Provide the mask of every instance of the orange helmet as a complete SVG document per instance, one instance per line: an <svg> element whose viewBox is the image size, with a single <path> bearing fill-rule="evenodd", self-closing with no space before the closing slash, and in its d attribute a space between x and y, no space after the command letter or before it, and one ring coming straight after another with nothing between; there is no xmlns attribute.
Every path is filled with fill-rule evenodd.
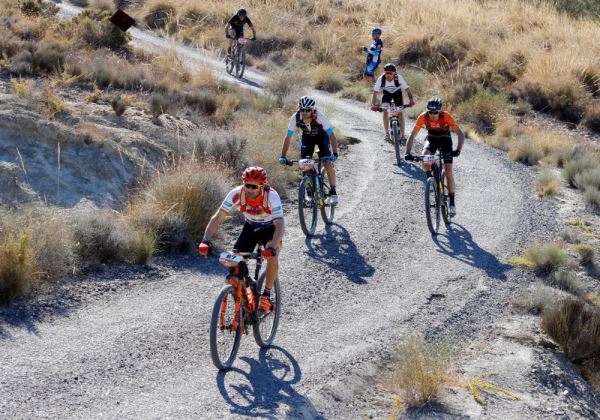
<svg viewBox="0 0 600 420"><path fill-rule="evenodd" d="M267 174L265 170L261 167L249 167L244 170L242 176L242 180L244 181L257 182L255 183L265 184L267 181Z"/></svg>

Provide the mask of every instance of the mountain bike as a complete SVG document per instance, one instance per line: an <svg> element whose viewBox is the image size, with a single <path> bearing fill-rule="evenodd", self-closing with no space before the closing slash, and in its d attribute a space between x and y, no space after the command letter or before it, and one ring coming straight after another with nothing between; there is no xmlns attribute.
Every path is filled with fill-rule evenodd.
<svg viewBox="0 0 600 420"><path fill-rule="evenodd" d="M446 179L442 154L439 149L434 155L424 155L415 157L415 161L429 162L433 163L431 168L432 176L428 177L425 184L425 190L424 195L426 219L428 227L432 235L436 235L439 231L442 218L446 226L451 222L448 214L449 208L448 202L449 198L447 191Z"/></svg>
<svg viewBox="0 0 600 420"><path fill-rule="evenodd" d="M221 290L215 302L212 313L210 327L210 352L213 363L220 370L227 370L232 366L238 351L242 334L249 334L249 327L252 326L255 341L261 347L267 347L271 345L276 335L281 309L281 296L279 280L276 278L271 294L272 307L270 313L259 312L258 305L265 281L266 273L260 274L262 263L262 247L259 245L254 253L235 252L224 252L220 254L219 262L230 269L226 278L226 284ZM256 260L254 279L249 275L248 260Z"/></svg>
<svg viewBox="0 0 600 420"><path fill-rule="evenodd" d="M298 205L300 224L305 235L309 237L314 235L318 221L317 213L319 209L323 220L327 224L333 223L335 211L335 204L331 203L329 196L330 187L327 173L324 167L322 167L322 159L301 159L299 160L288 160L286 164L291 165L297 162L302 173L302 179L299 185L298 196Z"/></svg>
<svg viewBox="0 0 600 420"><path fill-rule="evenodd" d="M246 65L246 44L248 43L249 39L241 37L234 40L233 44L231 47L231 53L226 55L226 71L232 76L235 69L235 76L241 79L244 73Z"/></svg>
<svg viewBox="0 0 600 420"><path fill-rule="evenodd" d="M393 101L390 104L386 103L382 104L382 106L378 108L378 112L383 112L387 111L389 116L390 126L392 135L391 139L394 146L397 164L400 167L402 159L400 152L400 147L406 139L400 137L399 126L399 116L403 109L409 107L405 105L399 106L392 105Z"/></svg>

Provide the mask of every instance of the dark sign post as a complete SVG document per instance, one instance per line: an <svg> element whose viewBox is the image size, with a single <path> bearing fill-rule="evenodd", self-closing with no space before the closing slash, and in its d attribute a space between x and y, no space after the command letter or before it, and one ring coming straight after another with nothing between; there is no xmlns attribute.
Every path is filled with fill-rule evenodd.
<svg viewBox="0 0 600 420"><path fill-rule="evenodd" d="M120 9L119 9L110 17L109 21L125 33L130 27L135 25L135 20L127 14Z"/></svg>

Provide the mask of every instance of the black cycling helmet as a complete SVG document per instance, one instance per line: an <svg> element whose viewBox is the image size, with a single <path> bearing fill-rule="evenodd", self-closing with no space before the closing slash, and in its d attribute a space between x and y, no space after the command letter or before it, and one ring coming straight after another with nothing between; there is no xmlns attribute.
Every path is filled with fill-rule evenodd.
<svg viewBox="0 0 600 420"><path fill-rule="evenodd" d="M382 30L378 27L376 27L372 29L372 35L380 35L382 34Z"/></svg>
<svg viewBox="0 0 600 420"><path fill-rule="evenodd" d="M238 9L238 10L236 14L241 17L242 16L246 16L247 14L247 13L246 9L242 8Z"/></svg>
<svg viewBox="0 0 600 420"><path fill-rule="evenodd" d="M384 67L384 71L392 71L396 72L396 70L397 70L395 65L391 63L387 63Z"/></svg>
<svg viewBox="0 0 600 420"><path fill-rule="evenodd" d="M443 108L443 104L442 100L438 97L433 97L428 100L427 105L427 110L434 111L439 111Z"/></svg>

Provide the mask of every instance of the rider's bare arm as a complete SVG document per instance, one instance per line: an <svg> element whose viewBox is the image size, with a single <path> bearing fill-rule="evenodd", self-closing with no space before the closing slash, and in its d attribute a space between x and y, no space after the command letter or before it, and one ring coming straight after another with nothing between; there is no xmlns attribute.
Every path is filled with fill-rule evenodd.
<svg viewBox="0 0 600 420"><path fill-rule="evenodd" d="M465 138L464 132L460 129L461 128L457 126L452 128L452 131L457 134L458 139L457 150L462 150Z"/></svg>
<svg viewBox="0 0 600 420"><path fill-rule="evenodd" d="M411 133L407 141L406 150L406 154L411 154L412 146L415 139L421 127L419 127L415 126L411 132Z"/></svg>
<svg viewBox="0 0 600 420"><path fill-rule="evenodd" d="M286 136L284 139L283 145L282 147L281 156L286 156L288 151L291 138L291 136L287 135Z"/></svg>
<svg viewBox="0 0 600 420"><path fill-rule="evenodd" d="M372 95L371 102L371 106L373 107L377 106L377 104L379 101L378 96L379 96L378 92L374 91Z"/></svg>
<svg viewBox="0 0 600 420"><path fill-rule="evenodd" d="M410 101L414 101L412 100L414 99L413 94L411 90L410 87L407 87L406 90L407 95Z"/></svg>
<svg viewBox="0 0 600 420"><path fill-rule="evenodd" d="M280 245L284 235L285 229L284 224L284 220L285 219L282 218L273 220L273 225L275 226L275 230L273 236L271 240L267 242L266 246L267 248L271 247L276 248Z"/></svg>
<svg viewBox="0 0 600 420"><path fill-rule="evenodd" d="M220 225L225 221L227 214L223 210L219 209L212 217L209 222L206 228L203 239L205 240L209 240L216 235Z"/></svg>

